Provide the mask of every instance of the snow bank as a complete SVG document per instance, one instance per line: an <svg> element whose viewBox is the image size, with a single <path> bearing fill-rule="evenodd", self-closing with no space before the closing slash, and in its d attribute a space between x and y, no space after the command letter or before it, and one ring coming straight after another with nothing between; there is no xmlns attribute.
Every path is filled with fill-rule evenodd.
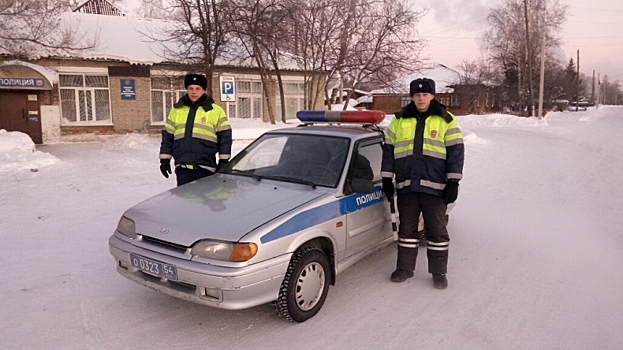
<svg viewBox="0 0 623 350"><path fill-rule="evenodd" d="M0 162L2 165L0 172L7 173L29 169L35 173L39 168L55 164L61 161L57 158L44 152L37 151L34 143L28 135L20 132L10 132L0 129Z"/></svg>

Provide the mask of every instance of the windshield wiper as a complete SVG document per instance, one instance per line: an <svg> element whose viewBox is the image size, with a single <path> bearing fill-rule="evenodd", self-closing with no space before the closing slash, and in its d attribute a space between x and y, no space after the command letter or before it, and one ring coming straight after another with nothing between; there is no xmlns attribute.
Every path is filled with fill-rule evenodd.
<svg viewBox="0 0 623 350"><path fill-rule="evenodd" d="M301 184L308 185L315 189L317 185L314 182L293 177L278 175L266 175L261 177L264 179L276 180L281 181L295 183Z"/></svg>
<svg viewBox="0 0 623 350"><path fill-rule="evenodd" d="M230 174L242 175L243 176L251 177L257 180L258 181L262 181L260 180L264 177L255 174L251 172L242 170L234 169L233 168L230 172Z"/></svg>

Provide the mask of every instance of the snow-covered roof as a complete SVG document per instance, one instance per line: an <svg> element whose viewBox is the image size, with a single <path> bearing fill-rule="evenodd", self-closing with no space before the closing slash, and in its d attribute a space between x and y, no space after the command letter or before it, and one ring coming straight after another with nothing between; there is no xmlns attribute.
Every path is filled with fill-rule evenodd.
<svg viewBox="0 0 623 350"><path fill-rule="evenodd" d="M416 71L412 74L407 75L395 82L396 88L390 87L386 87L373 90L369 93L373 95L386 94L409 94L409 90L410 82L418 78L429 78L434 80L436 84L436 93L451 93L455 90L449 86L455 83L459 78L459 73L450 68L449 68L437 63Z"/></svg>
<svg viewBox="0 0 623 350"><path fill-rule="evenodd" d="M58 83L58 73L48 68L27 62L22 61L18 60L10 60L6 61L0 62L0 67L3 66L18 65L27 67L32 69L36 71L42 75L48 80L50 84Z"/></svg>
<svg viewBox="0 0 623 350"><path fill-rule="evenodd" d="M157 38L163 39L167 37L166 33L181 24L179 22L126 16L111 16L83 13L70 12L62 14L62 20L64 24L77 31L77 37L83 37L82 45L97 37L97 46L93 49L69 52L60 52L56 50L40 51L33 59L52 56L71 58L117 60L137 64L151 65L171 61L164 56L167 49L174 51L177 47L176 43L162 40L158 41ZM215 64L221 66L256 67L255 61L251 59L243 60L223 57L216 60ZM291 54L281 54L279 63L282 69L300 70Z"/></svg>
<svg viewBox="0 0 623 350"><path fill-rule="evenodd" d="M370 94L366 94L368 95L363 95L356 99L359 103L372 103L373 101L373 96Z"/></svg>
<svg viewBox="0 0 623 350"><path fill-rule="evenodd" d="M365 95L370 93L367 91L362 90L358 89L344 88L343 90L347 92L351 90L355 93L357 93L361 95Z"/></svg>
<svg viewBox="0 0 623 350"><path fill-rule="evenodd" d="M125 61L134 64L145 64L149 65L166 61L163 54L165 47L163 43L156 42L150 37L162 37L166 30L173 27L174 23L169 21L122 16L111 16L83 13L68 12L61 15L64 23L77 31L77 37L83 37L82 45L97 37L97 46L93 49L77 51L68 53L48 52L41 52L39 56L57 56L71 58L94 59L104 59Z"/></svg>

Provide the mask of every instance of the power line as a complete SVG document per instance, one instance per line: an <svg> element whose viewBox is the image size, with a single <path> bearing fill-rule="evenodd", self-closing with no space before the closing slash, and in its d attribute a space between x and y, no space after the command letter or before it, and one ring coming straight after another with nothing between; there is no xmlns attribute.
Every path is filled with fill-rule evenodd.
<svg viewBox="0 0 623 350"><path fill-rule="evenodd" d="M566 46L583 47L623 47L623 43L619 43L621 44L610 44L602 45L596 44L590 45L592 44L580 45L568 45Z"/></svg>
<svg viewBox="0 0 623 350"><path fill-rule="evenodd" d="M619 36L620 37L608 37L599 36L595 37L565 37L565 39L623 39L623 37Z"/></svg>
<svg viewBox="0 0 623 350"><path fill-rule="evenodd" d="M575 8L583 10L587 10L600 11L612 13L623 13L623 11L614 11L611 9L603 9L588 7L570 6L568 7L573 8Z"/></svg>
<svg viewBox="0 0 623 350"><path fill-rule="evenodd" d="M426 30L430 28L424 28L423 27L424 31L418 31L421 37L429 37L434 36L440 34L445 34L451 31L460 29L470 27L474 24L481 22L488 16L488 14L484 16L484 18L482 14L478 14L471 17L469 17L465 20L452 22L454 23L450 26L446 26L445 23L441 23L442 25L436 26L436 29L427 32ZM467 30L470 31L475 31L473 30Z"/></svg>
<svg viewBox="0 0 623 350"><path fill-rule="evenodd" d="M586 23L590 24L609 25L622 25L622 22L614 23L599 21L567 21L570 23Z"/></svg>
<svg viewBox="0 0 623 350"><path fill-rule="evenodd" d="M453 39L462 40L475 39L479 39L482 37L454 37L448 36L450 37L432 36L434 37L429 37L427 38L434 39Z"/></svg>

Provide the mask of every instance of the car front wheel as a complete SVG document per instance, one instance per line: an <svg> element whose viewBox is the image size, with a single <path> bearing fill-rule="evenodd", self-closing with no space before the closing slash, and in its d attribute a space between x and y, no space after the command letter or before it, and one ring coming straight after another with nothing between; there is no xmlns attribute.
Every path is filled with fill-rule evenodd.
<svg viewBox="0 0 623 350"><path fill-rule="evenodd" d="M296 252L291 260L279 293L279 297L275 303L276 310L279 315L291 321L298 322L303 322L317 314L323 305L326 298L329 286L330 263L328 257L319 249L312 247L306 247Z"/></svg>

